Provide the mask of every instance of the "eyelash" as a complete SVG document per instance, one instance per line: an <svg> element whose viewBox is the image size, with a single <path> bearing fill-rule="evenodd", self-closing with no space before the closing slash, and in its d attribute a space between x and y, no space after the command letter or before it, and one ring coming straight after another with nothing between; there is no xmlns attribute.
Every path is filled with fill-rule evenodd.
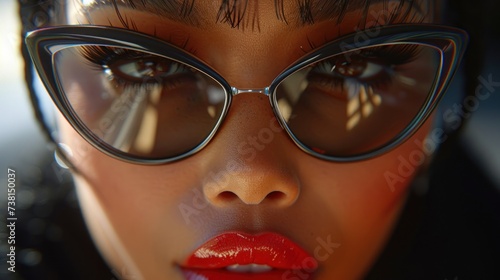
<svg viewBox="0 0 500 280"><path fill-rule="evenodd" d="M130 50L121 48L117 48L101 46L80 46L79 51L82 56L92 67L96 67L102 70L105 66L113 62L116 58L123 59L137 59L145 56L135 51Z"/></svg>
<svg viewBox="0 0 500 280"><path fill-rule="evenodd" d="M363 59L370 63L374 63L383 67L382 73L374 77L370 77L365 80L362 79L345 76L339 73L335 73L332 66L337 64L339 58L328 59L315 65L310 72L308 79L318 81L324 84L329 84L333 87L343 87L346 80L349 79L355 79L355 82L362 85L377 88L385 87L391 84L393 73L392 71L394 67L412 62L414 60L418 57L420 50L418 45L391 45L372 48L368 51L365 50L351 56L351 57ZM319 77L313 75L319 75Z"/></svg>
<svg viewBox="0 0 500 280"><path fill-rule="evenodd" d="M344 84L347 79L355 80L356 83L377 88L388 86L392 81L392 74L390 70L396 66L406 64L418 57L419 49L417 45L392 45L388 46L373 47L369 50L363 50L350 56L355 58L354 59L358 58L383 67L382 72L374 77L369 77L365 80L358 78L349 77L333 71L333 66L337 64L339 60L338 57L320 62L313 66L308 78L312 81L320 82L333 88L341 86L343 88ZM83 58L97 71L105 71L110 69L109 65L124 60L154 59L146 54L126 49L101 46L81 46L79 50ZM113 82L118 85L125 86L144 86L152 83L145 83L143 79L135 80L130 77L125 77L113 74ZM173 61L164 61L168 64L182 69L183 66ZM176 83L175 79L166 79L173 85ZM340 57L346 57L341 54Z"/></svg>
<svg viewBox="0 0 500 280"><path fill-rule="evenodd" d="M186 81L187 75L180 77L175 74L193 74L189 67L177 62L159 57L155 57L148 54L126 49L101 46L82 46L79 50L83 58L89 63L91 67L97 71L105 72L109 71L112 78L110 80L116 85L124 87L146 87L155 84L161 84L163 88L173 88L182 84L183 81ZM145 71L153 71L153 76L136 77L123 73L120 75L121 70L114 71L112 70L131 63L140 63L140 61L145 62L146 67ZM158 71L159 75L155 75L154 71ZM153 65L146 65L151 62Z"/></svg>

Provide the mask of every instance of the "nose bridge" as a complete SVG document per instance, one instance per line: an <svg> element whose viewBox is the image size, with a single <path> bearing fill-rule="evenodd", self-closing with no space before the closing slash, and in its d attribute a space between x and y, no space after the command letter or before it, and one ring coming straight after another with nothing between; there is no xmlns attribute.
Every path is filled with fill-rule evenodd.
<svg viewBox="0 0 500 280"><path fill-rule="evenodd" d="M215 139L203 152L206 159L206 181L203 186L203 190L208 200L217 206L232 205L235 200L251 205L264 203L284 206L293 204L299 193L298 183L294 180L292 167L289 163L290 151L295 148L284 132L273 113L266 98L260 97L252 93L260 93L266 95L267 88L257 89L235 89L235 93L242 95L234 99L227 119Z"/></svg>

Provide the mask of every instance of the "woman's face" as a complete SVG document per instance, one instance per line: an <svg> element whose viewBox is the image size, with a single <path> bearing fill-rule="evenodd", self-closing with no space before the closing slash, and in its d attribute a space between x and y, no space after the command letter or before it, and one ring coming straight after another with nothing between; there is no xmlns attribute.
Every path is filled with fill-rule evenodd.
<svg viewBox="0 0 500 280"><path fill-rule="evenodd" d="M173 163L154 166L135 165L114 159L98 151L86 142L60 117L62 142L72 150L71 160L80 172L75 178L80 202L92 235L100 250L118 275L125 279L308 279L313 269L315 279L354 279L362 277L368 270L387 240L405 199L407 188L414 175L404 172L412 152L422 149L416 143L424 140L429 131L429 121L409 140L384 155L368 160L350 163L338 163L321 160L302 152L278 125L267 97L261 94L249 93L235 96L226 119L214 138L204 149L192 156ZM140 1L134 1L136 8L104 2L83 8L70 1L68 12L70 24L87 24L126 27L160 38L185 49L215 69L232 85L241 88L262 88L267 86L280 72L307 52L341 36L373 25L429 21L428 2L399 7L399 1L373 1L368 10L364 10L364 1L349 1L349 8L341 18L333 13L325 15L315 8L303 13L306 23L302 19L299 1L249 1L244 13L234 13L235 18L242 17L239 25L233 28L227 18L216 21L221 1L195 1L188 17L179 16L178 6L165 4L162 9L149 4L144 9ZM315 7L323 5L341 9L339 1L313 1ZM258 138L263 130L272 132L272 137ZM243 11L243 1L236 1L236 10ZM314 23L307 22L307 15L313 15ZM390 22L384 21L390 14L395 16ZM258 265L237 267L237 263ZM216 270L210 266L223 267ZM387 175L396 174L396 178Z"/></svg>

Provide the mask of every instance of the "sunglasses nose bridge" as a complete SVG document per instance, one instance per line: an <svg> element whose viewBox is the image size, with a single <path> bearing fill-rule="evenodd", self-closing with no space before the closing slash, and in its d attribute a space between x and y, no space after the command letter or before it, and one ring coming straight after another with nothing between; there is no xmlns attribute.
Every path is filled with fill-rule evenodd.
<svg viewBox="0 0 500 280"><path fill-rule="evenodd" d="M242 93L259 93L269 96L270 92L269 91L269 87L264 88L248 89L250 88L243 89L239 89L235 87L232 87L232 96L235 96Z"/></svg>

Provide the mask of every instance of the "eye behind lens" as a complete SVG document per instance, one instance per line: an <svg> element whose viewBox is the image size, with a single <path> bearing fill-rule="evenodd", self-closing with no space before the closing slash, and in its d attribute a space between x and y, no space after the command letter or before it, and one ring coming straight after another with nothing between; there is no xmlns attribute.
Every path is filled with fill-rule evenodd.
<svg viewBox="0 0 500 280"><path fill-rule="evenodd" d="M296 72L289 75L276 87L275 96L277 111L293 136L305 149L313 153L334 157L354 157L375 151L386 146L407 134L407 128L412 126L413 122L418 119L434 91L438 74L441 68L441 52L436 48L421 44L409 43L406 44L374 46L324 58L306 65ZM392 58L388 55L390 50Z"/></svg>
<svg viewBox="0 0 500 280"><path fill-rule="evenodd" d="M88 139L97 139L94 144L111 153L118 153L132 158L145 159L160 159L177 158L199 148L211 136L223 117L228 98L228 94L223 86L212 77L195 68L164 56L138 51L106 46L86 46L83 52L81 45L62 49L54 55L56 78L60 83L65 100L77 125L76 129L89 135Z"/></svg>

